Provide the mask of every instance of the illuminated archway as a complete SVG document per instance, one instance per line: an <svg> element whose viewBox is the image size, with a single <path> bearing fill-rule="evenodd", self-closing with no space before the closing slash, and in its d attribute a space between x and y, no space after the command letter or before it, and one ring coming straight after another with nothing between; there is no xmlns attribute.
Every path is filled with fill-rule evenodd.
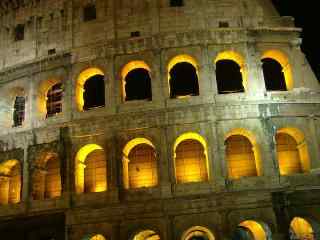
<svg viewBox="0 0 320 240"><path fill-rule="evenodd" d="M155 231L151 230L144 230L142 231L141 231L134 236L131 240L159 240L161 239L159 235Z"/></svg>
<svg viewBox="0 0 320 240"><path fill-rule="evenodd" d="M135 60L137 61L132 61L128 63L123 67L121 72L122 88L122 93L123 101L134 100L140 100L145 99L150 100L152 99L151 80L150 76L151 70L149 66L143 61ZM128 90L137 91L141 91L141 96L129 96L127 92ZM137 76L143 78L141 79L133 79L136 81L132 82L128 82L128 78L136 78ZM134 86L135 89L129 89L129 87L133 87L133 84L137 86ZM136 74L136 76L130 76L133 75ZM127 85L130 84L130 86Z"/></svg>
<svg viewBox="0 0 320 240"><path fill-rule="evenodd" d="M199 67L197 61L192 57L185 54L184 54L173 57L168 64L168 82L170 97L173 98L182 98L190 96L195 96L199 95ZM178 87L179 84L179 89Z"/></svg>
<svg viewBox="0 0 320 240"><path fill-rule="evenodd" d="M263 53L261 59L272 59L276 61L281 65L285 80L287 90L292 90L294 86L292 71L290 63L288 58L284 53L280 51L275 49L270 49L272 50L268 50Z"/></svg>
<svg viewBox="0 0 320 240"><path fill-rule="evenodd" d="M90 192L102 192L107 190L107 178L106 161L106 157L104 151L102 147L96 144L87 144L80 149L76 155L75 160L75 167L76 165L75 173L76 193Z"/></svg>
<svg viewBox="0 0 320 240"><path fill-rule="evenodd" d="M48 112L46 111L48 110L47 107L48 93L50 89L52 89L53 86L56 86L62 82L60 80L56 78L52 78L41 82L38 92L37 103L39 113L41 117L42 118L46 118Z"/></svg>
<svg viewBox="0 0 320 240"><path fill-rule="evenodd" d="M254 240L267 240L272 238L268 238L268 235L271 233L269 229L264 229L268 226L266 224L260 223L256 221L250 220L246 220L238 225L238 229L243 229L243 235L247 235L246 234L252 238Z"/></svg>
<svg viewBox="0 0 320 240"><path fill-rule="evenodd" d="M40 154L39 158L35 161L35 164L32 170L32 196L34 200L39 200L56 198L61 196L62 188L61 182L60 163L60 159L57 153L51 152L45 152Z"/></svg>
<svg viewBox="0 0 320 240"><path fill-rule="evenodd" d="M291 221L290 225L290 229L289 231L292 238L292 239L303 240L307 239L309 240L313 240L317 239L315 237L314 230L310 222L309 222L305 219L300 217L296 217Z"/></svg>
<svg viewBox="0 0 320 240"><path fill-rule="evenodd" d="M245 63L245 61L244 57L240 54L234 51L230 51L232 50L228 51L224 51L219 53L214 61L214 64L217 65L217 63L221 61L228 60L234 62L239 66L241 75L242 75L242 83L243 87L247 92L248 88L248 75Z"/></svg>
<svg viewBox="0 0 320 240"><path fill-rule="evenodd" d="M14 203L18 203L20 202L21 194L21 165L19 161L17 160L8 160L0 164L0 205L2 205Z"/></svg>
<svg viewBox="0 0 320 240"><path fill-rule="evenodd" d="M234 129L227 134L225 139L226 151L226 159L228 163L228 175L230 179L238 179L242 177L251 176L261 176L262 172L261 157L260 150L255 137L251 132L245 129L239 128L238 129Z"/></svg>
<svg viewBox="0 0 320 240"><path fill-rule="evenodd" d="M308 147L303 133L299 130L295 128L289 127L285 127L287 128L282 128L277 131L276 140L277 156L279 165L280 175L288 175L297 173L308 172L310 171L310 160L308 151Z"/></svg>
<svg viewBox="0 0 320 240"><path fill-rule="evenodd" d="M135 138L127 143L123 150L123 156L122 160L123 168L123 177L124 187L127 189L132 188L153 187L158 184L158 171L155 147L154 146L151 141L145 138Z"/></svg>
<svg viewBox="0 0 320 240"><path fill-rule="evenodd" d="M175 170L175 174L177 183L200 182L204 181L208 181L209 177L208 149L206 141L202 136L196 133L192 132L188 132L181 135L177 138L173 146L173 153Z"/></svg>
<svg viewBox="0 0 320 240"><path fill-rule="evenodd" d="M79 111L83 111L84 109L85 102L84 101L84 87L87 80L98 75L103 76L104 76L104 72L98 68L93 67L85 70L80 73L77 80L75 92L75 96L77 107ZM103 90L104 93L104 89L100 89Z"/></svg>
<svg viewBox="0 0 320 240"><path fill-rule="evenodd" d="M208 228L200 226L194 226L189 229L182 234L181 240L193 240L194 238L198 239L209 240L215 240L215 238L213 234Z"/></svg>

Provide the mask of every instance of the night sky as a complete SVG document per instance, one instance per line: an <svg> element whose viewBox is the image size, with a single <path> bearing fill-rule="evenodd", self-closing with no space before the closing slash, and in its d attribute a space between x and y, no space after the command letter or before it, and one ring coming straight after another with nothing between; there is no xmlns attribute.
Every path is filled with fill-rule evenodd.
<svg viewBox="0 0 320 240"><path fill-rule="evenodd" d="M319 83L320 81L320 19L320 12L318 9L317 4L319 4L319 0L303 0L305 1L297 0L272 0L276 6L276 7L282 16L293 16L295 19L295 23L297 27L304 28L301 36L303 40L302 49L317 76Z"/></svg>

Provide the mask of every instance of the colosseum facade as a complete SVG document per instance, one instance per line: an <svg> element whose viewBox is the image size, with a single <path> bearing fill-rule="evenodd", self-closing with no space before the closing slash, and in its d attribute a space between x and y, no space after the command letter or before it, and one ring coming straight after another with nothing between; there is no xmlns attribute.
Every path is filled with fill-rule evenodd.
<svg viewBox="0 0 320 240"><path fill-rule="evenodd" d="M296 28L292 17L280 17L269 0L1 0L0 5L0 239L27 240L283 240L320 240L320 85L301 50L300 28Z"/></svg>

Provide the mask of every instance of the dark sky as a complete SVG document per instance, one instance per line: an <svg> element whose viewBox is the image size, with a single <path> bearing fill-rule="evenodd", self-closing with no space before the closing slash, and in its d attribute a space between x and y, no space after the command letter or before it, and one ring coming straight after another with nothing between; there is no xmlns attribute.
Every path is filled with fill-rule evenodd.
<svg viewBox="0 0 320 240"><path fill-rule="evenodd" d="M286 16L293 16L295 19L295 23L297 27L304 28L301 36L303 40L302 49L316 74L319 82L320 82L320 19L320 12L317 4L319 4L319 0L272 0L281 15Z"/></svg>

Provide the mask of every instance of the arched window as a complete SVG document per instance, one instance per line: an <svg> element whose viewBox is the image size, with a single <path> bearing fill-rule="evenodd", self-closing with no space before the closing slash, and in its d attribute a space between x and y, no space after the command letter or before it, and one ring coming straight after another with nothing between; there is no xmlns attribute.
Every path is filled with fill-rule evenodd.
<svg viewBox="0 0 320 240"><path fill-rule="evenodd" d="M183 233L181 240L215 240L215 238L213 234L212 234L210 230L204 227L199 226L195 226L193 227L192 227Z"/></svg>
<svg viewBox="0 0 320 240"><path fill-rule="evenodd" d="M297 129L291 128L284 128L277 131L276 137L276 143L277 155L279 166L281 176L282 175L288 175L298 173L308 172L310 169L310 164L308 151L306 142L305 141L303 133Z"/></svg>
<svg viewBox="0 0 320 240"><path fill-rule="evenodd" d="M143 68L137 68L130 71L125 78L125 101L138 100L152 100L151 79L149 73L149 71Z"/></svg>
<svg viewBox="0 0 320 240"><path fill-rule="evenodd" d="M32 196L34 200L40 200L56 198L61 196L62 187L61 186L60 162L58 155L53 153L46 153L43 158L38 161L33 169L32 182Z"/></svg>
<svg viewBox="0 0 320 240"><path fill-rule="evenodd" d="M313 240L317 239L315 237L314 230L312 226L308 221L303 218L299 217L295 217L291 222L290 227L290 231L289 229L290 235L290 239L299 240Z"/></svg>
<svg viewBox="0 0 320 240"><path fill-rule="evenodd" d="M176 141L174 148L174 155L175 165L176 179L177 183L199 182L208 181L208 164L206 144L205 140L199 135L195 133L187 133L180 136Z"/></svg>
<svg viewBox="0 0 320 240"><path fill-rule="evenodd" d="M16 160L9 160L2 163L0 165L0 204L11 204L18 203L20 202L21 190L21 168L20 163Z"/></svg>
<svg viewBox="0 0 320 240"><path fill-rule="evenodd" d="M241 222L233 233L232 236L232 240L264 240L271 239L271 232L268 225L263 222L259 222L251 220L248 220Z"/></svg>
<svg viewBox="0 0 320 240"><path fill-rule="evenodd" d="M84 22L91 21L96 19L96 6L94 4L90 3L91 4L87 4L83 9L83 18Z"/></svg>
<svg viewBox="0 0 320 240"><path fill-rule="evenodd" d="M253 146L248 138L242 135L232 135L226 139L225 143L226 147L226 157L228 164L228 174L230 179L237 179L241 177L258 176L255 155L253 150Z"/></svg>
<svg viewBox="0 0 320 240"><path fill-rule="evenodd" d="M75 176L76 186L76 193L91 192L102 192L107 190L107 165L106 156L104 151L102 147L96 144L87 144L79 150L76 156L75 160L76 172Z"/></svg>
<svg viewBox="0 0 320 240"><path fill-rule="evenodd" d="M266 88L267 91L274 91L272 90L281 91L292 90L294 86L293 85L293 77L290 63L288 57L282 52L278 50L272 49L271 50L265 51L261 57L262 65Z"/></svg>
<svg viewBox="0 0 320 240"><path fill-rule="evenodd" d="M13 127L21 126L23 124L25 117L25 97L21 96L17 96L15 99L14 105L13 118Z"/></svg>
<svg viewBox="0 0 320 240"><path fill-rule="evenodd" d="M88 240L106 240L106 239L103 235L99 234L93 236ZM85 240L87 240L86 238Z"/></svg>
<svg viewBox="0 0 320 240"><path fill-rule="evenodd" d="M47 93L46 104L47 112L46 117L50 117L62 112L62 104L63 90L62 83L57 83L50 88Z"/></svg>
<svg viewBox="0 0 320 240"><path fill-rule="evenodd" d="M105 105L105 89L104 76L99 74L95 75L94 75L87 79L84 85L84 92L83 96L84 100L84 104L83 109L86 110L93 109L91 108L104 107Z"/></svg>
<svg viewBox="0 0 320 240"><path fill-rule="evenodd" d="M155 147L153 145L148 139L142 138L135 138L126 144L123 151L123 170L124 184L126 189L132 188L153 187L158 185L158 163L157 163Z"/></svg>
<svg viewBox="0 0 320 240"><path fill-rule="evenodd" d="M216 62L216 75L218 91L219 94L226 94L231 93L244 92L244 89L242 75L240 66L234 61L232 60L220 60Z"/></svg>
<svg viewBox="0 0 320 240"><path fill-rule="evenodd" d="M143 230L145 231L141 231L132 238L132 240L159 240L161 239L159 235L155 231L151 230Z"/></svg>
<svg viewBox="0 0 320 240"><path fill-rule="evenodd" d="M287 91L287 87L286 85L285 78L281 64L275 60L271 58L265 58L263 59L262 60L262 65L264 77L267 92L268 91Z"/></svg>
<svg viewBox="0 0 320 240"><path fill-rule="evenodd" d="M199 94L199 88L197 72L196 68L190 63L188 62L180 62L176 64L170 69L169 75L170 73L170 81L169 79L170 87L170 98L176 98L188 96L198 96Z"/></svg>

